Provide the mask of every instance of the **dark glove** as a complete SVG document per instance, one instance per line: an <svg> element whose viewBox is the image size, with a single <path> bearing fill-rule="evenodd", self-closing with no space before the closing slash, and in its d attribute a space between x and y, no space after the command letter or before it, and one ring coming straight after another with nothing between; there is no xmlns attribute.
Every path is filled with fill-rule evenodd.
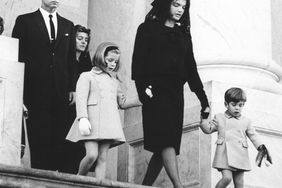
<svg viewBox="0 0 282 188"><path fill-rule="evenodd" d="M201 109L201 115L202 119L207 119L210 113L209 111L207 112L205 112L206 108L210 106L206 106L206 107Z"/></svg>
<svg viewBox="0 0 282 188"><path fill-rule="evenodd" d="M265 157L267 161L272 164L272 159L267 149L264 144L263 144L259 146L257 150L258 150L258 153L256 157L256 164L259 166L257 167L261 167L261 165L262 161Z"/></svg>

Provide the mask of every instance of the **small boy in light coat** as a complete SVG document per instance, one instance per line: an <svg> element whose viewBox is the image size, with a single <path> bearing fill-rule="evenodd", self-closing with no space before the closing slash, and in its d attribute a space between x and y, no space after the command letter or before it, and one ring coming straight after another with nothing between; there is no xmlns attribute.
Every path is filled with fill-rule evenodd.
<svg viewBox="0 0 282 188"><path fill-rule="evenodd" d="M213 164L213 168L217 169L222 173L222 177L218 183L217 182L216 188L223 188L227 187L229 183L233 180L235 188L243 188L244 184L244 171L250 171L251 167L249 161L247 137L248 137L255 147L258 149L259 153L263 153L264 156L258 161L260 167L261 160L265 157L272 164L272 160L265 146L260 139L254 128L253 128L251 124L251 120L241 115L241 111L246 101L246 95L244 91L240 88L229 88L225 93L225 106L227 109L224 113L216 114L213 120L209 121L207 118L208 114L202 114L202 118L201 122L200 127L204 133L209 134L218 131L218 138L216 142L217 145L214 158Z"/></svg>

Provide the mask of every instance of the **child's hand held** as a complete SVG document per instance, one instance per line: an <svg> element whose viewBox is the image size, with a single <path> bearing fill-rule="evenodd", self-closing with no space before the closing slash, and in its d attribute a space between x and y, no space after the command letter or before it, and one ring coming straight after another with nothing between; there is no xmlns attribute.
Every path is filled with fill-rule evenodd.
<svg viewBox="0 0 282 188"><path fill-rule="evenodd" d="M86 118L81 118L79 121L79 130L81 134L81 135L85 136L90 135L91 129L91 125L88 119Z"/></svg>

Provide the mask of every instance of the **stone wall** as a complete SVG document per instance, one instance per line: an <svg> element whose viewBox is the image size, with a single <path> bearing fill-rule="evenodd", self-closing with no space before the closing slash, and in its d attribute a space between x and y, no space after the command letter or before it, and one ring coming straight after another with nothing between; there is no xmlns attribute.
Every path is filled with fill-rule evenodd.
<svg viewBox="0 0 282 188"><path fill-rule="evenodd" d="M59 188L57 187L64 188L150 188L147 186L143 186L124 182L120 182L102 179L98 179L89 177L74 175L42 170L32 169L27 169L19 167L15 167L0 165L0 187L5 188Z"/></svg>
<svg viewBox="0 0 282 188"><path fill-rule="evenodd" d="M24 68L24 64L17 61L18 57L18 41L19 40L4 36L0 36L0 50L1 54L0 59L0 163L2 164L20 166L21 136L23 100L23 86Z"/></svg>

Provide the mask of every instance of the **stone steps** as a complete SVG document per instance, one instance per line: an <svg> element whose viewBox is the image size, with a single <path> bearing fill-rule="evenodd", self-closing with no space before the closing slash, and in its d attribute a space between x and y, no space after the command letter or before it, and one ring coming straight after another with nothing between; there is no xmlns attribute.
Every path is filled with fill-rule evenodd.
<svg viewBox="0 0 282 188"><path fill-rule="evenodd" d="M128 183L122 182L113 181L104 179L105 180L99 180L93 177L88 177L50 171L12 166L0 165L0 188L145 188L149 186L145 186Z"/></svg>

